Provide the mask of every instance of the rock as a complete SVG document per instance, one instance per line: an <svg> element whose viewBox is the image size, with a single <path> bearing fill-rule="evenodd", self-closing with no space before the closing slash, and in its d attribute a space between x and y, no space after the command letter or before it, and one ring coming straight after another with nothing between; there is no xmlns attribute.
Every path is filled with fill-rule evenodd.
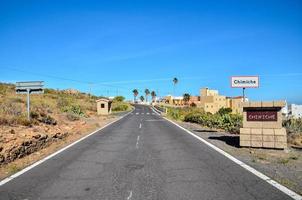
<svg viewBox="0 0 302 200"><path fill-rule="evenodd" d="M45 132L47 132L51 129L48 127L46 127L44 128Z"/></svg>
<svg viewBox="0 0 302 200"><path fill-rule="evenodd" d="M39 140L46 140L48 137L48 135L44 134L40 136L42 137L39 138Z"/></svg>
<svg viewBox="0 0 302 200"><path fill-rule="evenodd" d="M15 130L13 129L12 129L8 132L11 134L15 134Z"/></svg>
<svg viewBox="0 0 302 200"><path fill-rule="evenodd" d="M24 141L22 144L22 146L30 146L31 143L32 145L32 141Z"/></svg>
<svg viewBox="0 0 302 200"><path fill-rule="evenodd" d="M35 128L34 127L33 132L39 132L39 129Z"/></svg>
<svg viewBox="0 0 302 200"><path fill-rule="evenodd" d="M0 147L0 152L2 152L3 148L4 147Z"/></svg>
<svg viewBox="0 0 302 200"><path fill-rule="evenodd" d="M63 137L61 133L62 132L57 132L53 137L53 138L62 139Z"/></svg>
<svg viewBox="0 0 302 200"><path fill-rule="evenodd" d="M62 139L68 135L68 132L66 132L62 134L61 132L57 132L53 137L53 138L58 139Z"/></svg>
<svg viewBox="0 0 302 200"><path fill-rule="evenodd" d="M80 121L80 125L85 125L86 123L86 121L82 121L81 123Z"/></svg>
<svg viewBox="0 0 302 200"><path fill-rule="evenodd" d="M0 155L0 163L4 162L5 161L5 157L1 154Z"/></svg>
<svg viewBox="0 0 302 200"><path fill-rule="evenodd" d="M36 134L32 136L34 139L38 139L42 136L40 134Z"/></svg>

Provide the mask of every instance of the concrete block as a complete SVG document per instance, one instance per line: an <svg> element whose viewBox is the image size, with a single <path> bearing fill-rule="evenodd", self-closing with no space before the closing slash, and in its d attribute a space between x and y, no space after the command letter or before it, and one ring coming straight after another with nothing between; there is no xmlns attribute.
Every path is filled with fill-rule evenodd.
<svg viewBox="0 0 302 200"><path fill-rule="evenodd" d="M251 135L247 134L240 134L240 141L243 141L241 140L246 141L250 141L251 139Z"/></svg>
<svg viewBox="0 0 302 200"><path fill-rule="evenodd" d="M247 121L247 112L243 112L243 122Z"/></svg>
<svg viewBox="0 0 302 200"><path fill-rule="evenodd" d="M248 102L244 102L240 103L242 104L242 107L250 107L250 102L246 101Z"/></svg>
<svg viewBox="0 0 302 200"><path fill-rule="evenodd" d="M272 101L268 102L262 101L262 105L261 103L262 107L273 107L274 105L274 103Z"/></svg>
<svg viewBox="0 0 302 200"><path fill-rule="evenodd" d="M284 128L277 128L279 129L274 129L274 135L286 135L284 136L288 135L286 133L286 129Z"/></svg>
<svg viewBox="0 0 302 200"><path fill-rule="evenodd" d="M273 135L263 135L263 141L266 142L274 142L275 140L275 136Z"/></svg>
<svg viewBox="0 0 302 200"><path fill-rule="evenodd" d="M250 101L252 102L248 102L250 103L249 106L250 107L262 107L262 105L261 101Z"/></svg>
<svg viewBox="0 0 302 200"><path fill-rule="evenodd" d="M263 140L262 135L251 135L251 141L262 141Z"/></svg>
<svg viewBox="0 0 302 200"><path fill-rule="evenodd" d="M287 138L286 135L278 135L274 136L275 138L275 142L285 142L286 143L287 142Z"/></svg>
<svg viewBox="0 0 302 200"><path fill-rule="evenodd" d="M262 135L262 129L260 128L251 128L251 135Z"/></svg>
<svg viewBox="0 0 302 200"><path fill-rule="evenodd" d="M282 149L287 148L287 143L283 142L275 142L275 147L273 148Z"/></svg>
<svg viewBox="0 0 302 200"><path fill-rule="evenodd" d="M246 141L242 140L244 141L240 140L240 146L246 147L250 147L251 146L251 142L250 141Z"/></svg>
<svg viewBox="0 0 302 200"><path fill-rule="evenodd" d="M275 142L269 142L263 141L263 147L268 148L274 148L275 146Z"/></svg>
<svg viewBox="0 0 302 200"><path fill-rule="evenodd" d="M251 141L251 146L254 147L262 147L262 141Z"/></svg>
<svg viewBox="0 0 302 200"><path fill-rule="evenodd" d="M272 135L273 137L274 133L274 129L263 128L262 130L262 134L265 135Z"/></svg>
<svg viewBox="0 0 302 200"><path fill-rule="evenodd" d="M285 101L274 101L273 104L274 102L274 107L279 107L283 108L286 104L285 105Z"/></svg>
<svg viewBox="0 0 302 200"><path fill-rule="evenodd" d="M275 122L263 122L262 124L262 128L270 128L275 129L282 128L282 123L278 123L277 121Z"/></svg>
<svg viewBox="0 0 302 200"><path fill-rule="evenodd" d="M280 110L278 113L277 111L277 122L282 125L283 118L282 113Z"/></svg>
<svg viewBox="0 0 302 200"><path fill-rule="evenodd" d="M250 128L240 128L240 134L250 134L251 131Z"/></svg>
<svg viewBox="0 0 302 200"><path fill-rule="evenodd" d="M264 123L260 122L255 122L247 121L243 121L243 127L246 128L262 128L262 124Z"/></svg>

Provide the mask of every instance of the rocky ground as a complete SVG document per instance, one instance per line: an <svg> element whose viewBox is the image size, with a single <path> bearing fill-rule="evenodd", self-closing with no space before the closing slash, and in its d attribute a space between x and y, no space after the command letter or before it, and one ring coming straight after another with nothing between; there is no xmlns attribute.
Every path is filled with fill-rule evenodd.
<svg viewBox="0 0 302 200"><path fill-rule="evenodd" d="M12 174L40 159L73 142L74 141L116 119L119 115L110 115L110 116L83 118L77 121L72 121L66 120L66 116L62 114L58 116L56 125L50 125L42 124L31 126L0 126L0 178L3 178Z"/></svg>
<svg viewBox="0 0 302 200"><path fill-rule="evenodd" d="M235 135L226 133L220 131L212 130L202 127L197 124L175 121L180 125L190 130L199 136L232 155L263 173L287 187L291 189L300 194L302 194L302 150L290 147L284 150L265 149L257 148L241 148L239 145L239 135Z"/></svg>

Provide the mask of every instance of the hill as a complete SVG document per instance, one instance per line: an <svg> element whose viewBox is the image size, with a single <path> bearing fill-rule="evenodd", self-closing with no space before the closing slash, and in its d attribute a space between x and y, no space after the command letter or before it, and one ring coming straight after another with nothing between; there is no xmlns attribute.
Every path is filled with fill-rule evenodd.
<svg viewBox="0 0 302 200"><path fill-rule="evenodd" d="M70 89L64 90L45 89L43 94L31 94L31 113L30 111L31 120L27 120L26 103L26 95L15 94L15 85L12 84L0 83L0 165L2 166L24 157L45 148L53 145L59 148L56 143L61 142L61 146L65 145L69 142L74 141L82 135L97 128L114 119L116 116L112 115L106 116L97 116L96 103L97 96L93 96ZM124 102L114 101L113 105L114 111L125 111L131 109L130 105Z"/></svg>

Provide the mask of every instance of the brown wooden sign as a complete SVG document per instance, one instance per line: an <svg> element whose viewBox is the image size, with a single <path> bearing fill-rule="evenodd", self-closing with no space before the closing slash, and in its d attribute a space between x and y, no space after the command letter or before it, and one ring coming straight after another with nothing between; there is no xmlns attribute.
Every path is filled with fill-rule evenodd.
<svg viewBox="0 0 302 200"><path fill-rule="evenodd" d="M277 111L247 111L247 121L277 121Z"/></svg>

